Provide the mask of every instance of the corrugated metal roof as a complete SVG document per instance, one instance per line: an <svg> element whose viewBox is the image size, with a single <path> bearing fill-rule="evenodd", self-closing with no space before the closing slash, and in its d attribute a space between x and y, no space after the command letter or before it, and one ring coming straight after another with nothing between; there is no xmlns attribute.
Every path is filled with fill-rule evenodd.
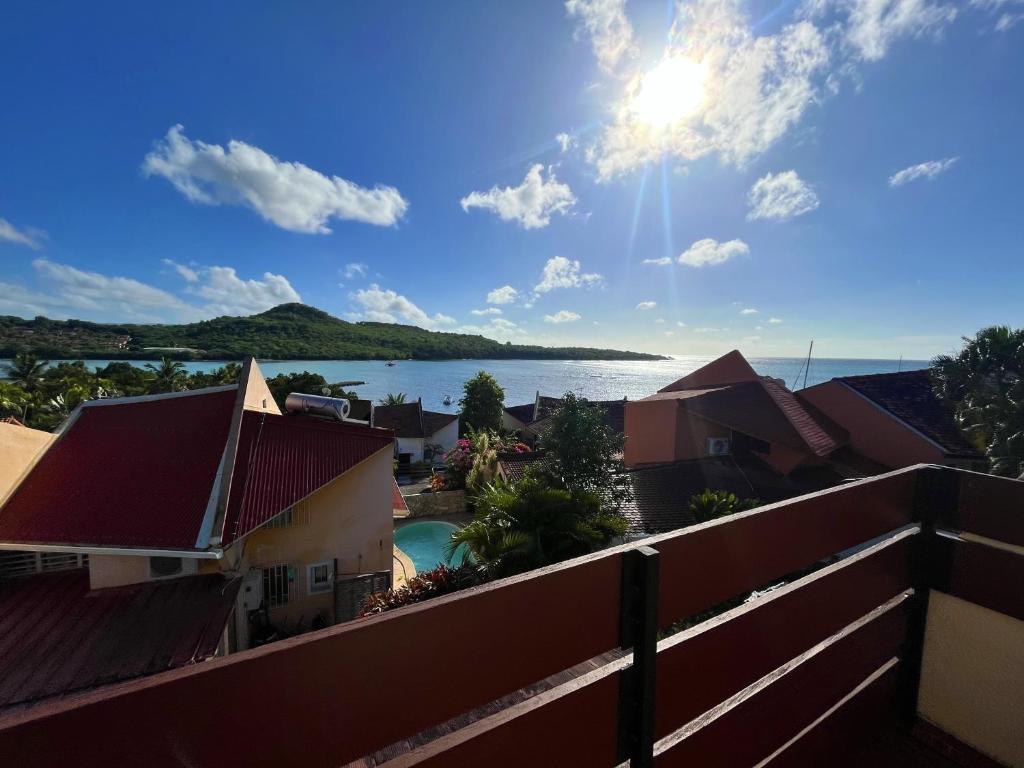
<svg viewBox="0 0 1024 768"><path fill-rule="evenodd" d="M394 437L392 431L322 420L299 415L278 415L247 411L242 415L238 446L221 540L222 546L228 546L236 539L257 528L278 513L300 501L378 451L392 444Z"/></svg>
<svg viewBox="0 0 1024 768"><path fill-rule="evenodd" d="M194 549L228 435L237 390L233 388L124 402L110 401L84 406L63 435L51 446L0 511L0 541L14 542L180 549Z"/></svg>
<svg viewBox="0 0 1024 768"><path fill-rule="evenodd" d="M3 580L0 584L0 709L25 706L39 700L152 674L213 657L240 586L240 578L229 579L219 574L198 575L89 591L88 568Z"/></svg>

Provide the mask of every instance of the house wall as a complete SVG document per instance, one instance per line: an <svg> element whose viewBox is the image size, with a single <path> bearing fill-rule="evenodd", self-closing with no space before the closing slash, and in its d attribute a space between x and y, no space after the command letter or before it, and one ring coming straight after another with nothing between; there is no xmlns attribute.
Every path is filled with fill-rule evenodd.
<svg viewBox="0 0 1024 768"><path fill-rule="evenodd" d="M308 595L306 566L317 562L337 560L337 574L352 574L391 570L393 542L392 501L392 452L386 447L315 493L304 502L303 516L309 520L288 527L260 528L231 548L244 547L238 567L243 574L252 568L286 565L295 568L295 580L290 585L290 599L288 605L269 609L271 623L293 627L300 618L307 629L315 616L323 614L329 624L334 621L333 592Z"/></svg>
<svg viewBox="0 0 1024 768"><path fill-rule="evenodd" d="M151 578L149 567L149 556L108 555L94 554L89 556L90 589L99 589L156 580ZM191 575L199 572L199 565L196 559L183 558L181 572L175 576ZM216 565L204 566L204 570L217 569ZM218 561L205 561L214 564Z"/></svg>
<svg viewBox="0 0 1024 768"><path fill-rule="evenodd" d="M526 428L526 424L509 414L503 410L502 413L502 420L501 424L503 430L508 431L521 432Z"/></svg>
<svg viewBox="0 0 1024 768"><path fill-rule="evenodd" d="M425 443L435 444L440 445L445 453L455 448L459 435L459 421L455 420L430 436L426 438ZM435 462L439 457L434 458Z"/></svg>
<svg viewBox="0 0 1024 768"><path fill-rule="evenodd" d="M707 439L713 437L731 438L732 433L731 429L688 412L685 408L678 408L676 418L675 459L680 460L697 459L707 456Z"/></svg>
<svg viewBox="0 0 1024 768"><path fill-rule="evenodd" d="M47 432L13 424L0 423L0 500L4 499L14 488L42 455L47 448L57 436Z"/></svg>
<svg viewBox="0 0 1024 768"><path fill-rule="evenodd" d="M953 736L1009 766L1024 766L1024 650L1024 622L940 592L932 591L930 595L918 703L919 714Z"/></svg>
<svg viewBox="0 0 1024 768"><path fill-rule="evenodd" d="M626 402L624 412L624 426L626 438L624 453L624 461L627 467L672 461L676 451L676 432L675 428L678 406L677 400L651 400Z"/></svg>
<svg viewBox="0 0 1024 768"><path fill-rule="evenodd" d="M395 443L394 456L396 459L400 454L407 453L411 454L411 463L419 462L423 460L423 456L424 438L410 438L396 437Z"/></svg>
<svg viewBox="0 0 1024 768"><path fill-rule="evenodd" d="M809 402L850 433L850 444L854 451L889 468L896 469L919 463L943 463L945 457L941 449L877 406L839 382L832 381L799 391L799 397Z"/></svg>
<svg viewBox="0 0 1024 768"><path fill-rule="evenodd" d="M253 361L249 368L249 377L245 388L243 408L247 410L263 411L281 416L281 412L275 401L257 364Z"/></svg>

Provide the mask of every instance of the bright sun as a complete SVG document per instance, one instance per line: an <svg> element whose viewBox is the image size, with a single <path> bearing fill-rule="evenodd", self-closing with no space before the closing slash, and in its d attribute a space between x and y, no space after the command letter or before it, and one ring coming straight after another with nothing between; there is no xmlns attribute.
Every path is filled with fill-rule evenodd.
<svg viewBox="0 0 1024 768"><path fill-rule="evenodd" d="M643 76L631 105L632 110L639 120L655 128L662 128L673 124L692 114L699 108L705 97L706 66L685 57L668 57Z"/></svg>

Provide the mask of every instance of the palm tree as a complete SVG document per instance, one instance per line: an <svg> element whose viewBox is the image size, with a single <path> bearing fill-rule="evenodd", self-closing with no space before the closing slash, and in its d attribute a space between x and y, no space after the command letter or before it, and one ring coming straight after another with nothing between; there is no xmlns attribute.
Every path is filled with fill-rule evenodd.
<svg viewBox="0 0 1024 768"><path fill-rule="evenodd" d="M178 391L182 388L182 381L185 376L185 367L182 362L163 357L158 365L147 363L144 367L155 375L149 387L151 393L164 393Z"/></svg>
<svg viewBox="0 0 1024 768"><path fill-rule="evenodd" d="M700 523L757 507L761 502L756 499L741 499L731 492L706 489L703 493L692 495L689 504L689 510L695 522Z"/></svg>
<svg viewBox="0 0 1024 768"><path fill-rule="evenodd" d="M7 366L5 373L10 381L30 393L36 391L42 383L44 372L49 365L49 361L41 360L35 355L29 352L18 352Z"/></svg>
<svg viewBox="0 0 1024 768"><path fill-rule="evenodd" d="M964 337L964 347L956 355L941 355L932 360L932 376L936 394L951 406L962 430L988 458L993 474L1024 478L1024 329L1013 330L1005 326L994 326L980 330L973 339Z"/></svg>
<svg viewBox="0 0 1024 768"><path fill-rule="evenodd" d="M388 393L386 396L378 401L380 405L386 406L404 404L406 401L406 397L405 393Z"/></svg>

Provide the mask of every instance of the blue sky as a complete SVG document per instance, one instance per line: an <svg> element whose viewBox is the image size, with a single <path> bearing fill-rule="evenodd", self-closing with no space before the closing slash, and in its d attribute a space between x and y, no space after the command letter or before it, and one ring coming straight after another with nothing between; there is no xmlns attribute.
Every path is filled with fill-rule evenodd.
<svg viewBox="0 0 1024 768"><path fill-rule="evenodd" d="M283 301L300 300L346 318L394 321L519 341L597 345L679 354L709 354L738 347L750 355L800 355L812 337L821 356L924 358L954 348L959 337L990 323L1020 324L1024 283L1021 235L1024 1L1013 0L801 0L785 2L571 0L556 2L334 3L11 4L0 10L0 294L0 314L116 321L177 321L258 312Z"/></svg>

